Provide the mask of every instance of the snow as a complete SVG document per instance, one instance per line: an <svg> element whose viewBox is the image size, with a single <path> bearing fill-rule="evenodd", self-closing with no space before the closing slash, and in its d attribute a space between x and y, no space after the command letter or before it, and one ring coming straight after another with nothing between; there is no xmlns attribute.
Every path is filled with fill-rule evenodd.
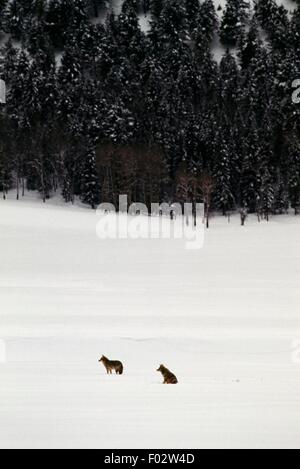
<svg viewBox="0 0 300 469"><path fill-rule="evenodd" d="M1 291L0 342L5 345L7 361L0 364L0 448L75 448L132 448L299 447L300 425L300 365L297 361L300 336L299 312L300 244L300 218L291 216L274 217L270 222L258 223L253 216L243 229L234 215L229 223L223 217L214 217L202 250L189 252L182 240L99 240L96 235L97 216L93 211L80 207L62 206L55 198L45 205L34 196L24 201L0 201ZM125 373L121 376L107 376L98 359L102 354L124 361ZM160 374L155 371L162 362L178 375L179 385L163 386Z"/></svg>

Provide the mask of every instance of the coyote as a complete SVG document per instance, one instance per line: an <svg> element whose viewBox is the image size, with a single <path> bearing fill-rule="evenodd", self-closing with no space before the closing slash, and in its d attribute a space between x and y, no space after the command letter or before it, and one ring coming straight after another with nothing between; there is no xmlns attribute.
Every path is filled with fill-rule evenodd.
<svg viewBox="0 0 300 469"><path fill-rule="evenodd" d="M108 374L112 374L113 370L115 370L116 374L120 374L119 375L123 374L123 364L119 361L112 361L103 355L102 356L99 360L99 364L101 361L106 369L107 373Z"/></svg>
<svg viewBox="0 0 300 469"><path fill-rule="evenodd" d="M178 382L178 381L175 375L167 369L164 365L160 365L160 367L156 370L162 373L164 379L163 384L177 384Z"/></svg>

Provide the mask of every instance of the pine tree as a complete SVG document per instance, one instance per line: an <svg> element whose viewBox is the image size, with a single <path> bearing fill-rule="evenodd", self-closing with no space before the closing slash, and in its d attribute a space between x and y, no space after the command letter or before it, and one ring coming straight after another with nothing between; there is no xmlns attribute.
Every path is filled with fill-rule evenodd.
<svg viewBox="0 0 300 469"><path fill-rule="evenodd" d="M261 126L269 105L272 101L274 84L273 75L272 57L268 53L264 47L259 47L255 56L251 61L247 70L245 74L244 72L242 85L240 93L241 103L241 109L242 107L247 115L254 112L258 128Z"/></svg>
<svg viewBox="0 0 300 469"><path fill-rule="evenodd" d="M300 162L299 143L294 142L291 143L291 147L289 155L289 164L288 183L288 187L291 206L294 210L297 215L300 209Z"/></svg>
<svg viewBox="0 0 300 469"><path fill-rule="evenodd" d="M17 49L13 46L13 42L10 38L5 44L1 51L2 53L1 69L2 73L2 78L6 83L8 85L14 77L14 75L16 72L17 63L18 59Z"/></svg>
<svg viewBox="0 0 300 469"><path fill-rule="evenodd" d="M235 46L242 31L243 25L247 17L247 9L248 7L244 0L228 0L226 8L222 19L220 31L220 38L222 43L229 46Z"/></svg>
<svg viewBox="0 0 300 469"><path fill-rule="evenodd" d="M209 190L209 207L225 213L238 206L267 217L272 213L284 213L290 204L297 213L300 208L299 158L300 108L291 99L293 81L300 76L300 11L299 6L288 16L286 9L272 0L257 0L255 7L255 16L248 22L247 6L243 0L229 0L222 19L221 38L226 46L238 45L238 61L228 49L219 64L213 59L212 40L220 30L213 0L124 0L121 15L114 15L111 2L96 0L0 0L0 25L12 37L0 50L0 77L7 82L7 104L0 116L0 189L5 192L14 183L19 197L21 187L40 191L44 201L60 186L65 201L73 201L77 195L94 207L101 198L97 185L108 198L115 201L120 190L127 191L131 199L151 202L156 193L161 200L169 200L176 196L175 180L184 165L186 175L181 182L202 179ZM141 31L138 15L144 10L151 13L150 32L146 35ZM105 24L90 19L109 7ZM98 176L94 148L101 156L101 170ZM268 34L262 42L260 27ZM17 39L21 44L20 48L13 43Z"/></svg>
<svg viewBox="0 0 300 469"><path fill-rule="evenodd" d="M243 30L239 39L238 44L239 49L238 54L241 64L243 70L247 69L251 62L256 56L258 52L262 46L262 43L259 34L257 20L253 19L250 24L249 30L247 33Z"/></svg>
<svg viewBox="0 0 300 469"><path fill-rule="evenodd" d="M26 37L25 43L30 54L34 56L42 51L47 55L54 57L54 53L51 42L50 38L46 31L44 22L41 22L37 20L33 20L31 24L30 30Z"/></svg>
<svg viewBox="0 0 300 469"><path fill-rule="evenodd" d="M57 76L60 97L59 102L58 115L59 121L62 126L68 126L73 115L77 112L79 99L82 93L82 87L84 82L83 75L83 66L79 51L74 39L66 45L61 61L61 65L58 71Z"/></svg>
<svg viewBox="0 0 300 469"><path fill-rule="evenodd" d="M97 18L99 17L100 9L102 9L106 6L107 2L106 0L89 0L90 12L91 10L92 15L96 17Z"/></svg>
<svg viewBox="0 0 300 469"><path fill-rule="evenodd" d="M5 27L5 12L7 5L7 0L0 0L0 30L3 30Z"/></svg>
<svg viewBox="0 0 300 469"><path fill-rule="evenodd" d="M66 203L72 202L72 200L71 181L69 176L66 172L63 177L62 186L62 195Z"/></svg>
<svg viewBox="0 0 300 469"><path fill-rule="evenodd" d="M50 38L51 42L55 48L62 48L65 42L65 31L69 24L70 18L69 4L68 0L50 0L46 13L45 20L45 29Z"/></svg>
<svg viewBox="0 0 300 469"><path fill-rule="evenodd" d="M13 180L13 172L14 168L12 158L12 150L10 140L11 135L10 134L11 130L9 124L5 111L2 109L0 112L0 191L2 192L2 196L5 200L8 190L11 188Z"/></svg>
<svg viewBox="0 0 300 469"><path fill-rule="evenodd" d="M199 105L201 109L205 110L211 106L214 107L217 97L217 93L219 85L219 69L215 61L211 51L210 42L202 36L199 40L195 45L195 58L196 64L198 71L198 85L200 93L199 101Z"/></svg>
<svg viewBox="0 0 300 469"><path fill-rule="evenodd" d="M298 57L300 57L300 3L299 5L294 11L292 15L290 26L290 34L291 42L293 49Z"/></svg>
<svg viewBox="0 0 300 469"><path fill-rule="evenodd" d="M122 6L122 13L126 15L130 14L132 10L136 13L138 13L139 9L139 0L124 0Z"/></svg>
<svg viewBox="0 0 300 469"><path fill-rule="evenodd" d="M190 32L193 32L195 29L199 20L200 5L199 0L185 0L185 7L187 24Z"/></svg>
<svg viewBox="0 0 300 469"><path fill-rule="evenodd" d="M195 29L195 33L197 30L199 34L207 40L211 41L213 37L218 31L219 23L217 15L214 4L212 0L204 0L200 5L199 14L197 20L197 25Z"/></svg>
<svg viewBox="0 0 300 469"><path fill-rule="evenodd" d="M183 3L179 0L165 0L164 5L154 26L153 32L157 34L157 35L164 43L168 43L172 41L177 41L186 38L187 28L186 15L186 11Z"/></svg>
<svg viewBox="0 0 300 469"><path fill-rule="evenodd" d="M116 24L117 34L114 35L120 48L120 56L127 55L131 57L131 53L138 53L138 51L133 49L138 49L141 44L142 48L143 36L141 32L136 11L135 10L132 5L127 5L127 7L123 8L122 12L119 16Z"/></svg>
<svg viewBox="0 0 300 469"><path fill-rule="evenodd" d="M289 201L288 186L287 182L284 178L279 169L277 171L277 180L274 187L274 209L275 213L283 214L288 212L289 205Z"/></svg>
<svg viewBox="0 0 300 469"><path fill-rule="evenodd" d="M27 12L24 8L23 2L19 0L13 0L7 4L4 14L4 18L5 30L6 32L11 34L13 38L20 41L23 33L24 25L23 27L25 17Z"/></svg>
<svg viewBox="0 0 300 469"><path fill-rule="evenodd" d="M251 213L255 213L257 209L260 194L259 190L260 186L259 159L259 152L260 144L255 122L253 118L249 122L250 127L247 134L244 138L243 145L243 152L244 154L242 163L241 180L241 207L245 207Z"/></svg>
<svg viewBox="0 0 300 469"><path fill-rule="evenodd" d="M45 30L49 36L54 47L61 48L70 40L70 37L74 37L89 24L88 17L88 0L50 0L45 15Z"/></svg>
<svg viewBox="0 0 300 469"><path fill-rule="evenodd" d="M235 205L235 199L232 190L232 180L231 182L232 172L230 156L230 149L224 138L221 137L218 147L218 152L215 165L213 178L215 182L214 199L214 203L217 208L222 211L223 215L226 215L229 211L233 209Z"/></svg>
<svg viewBox="0 0 300 469"><path fill-rule="evenodd" d="M269 217L272 212L273 214L275 200L274 181L271 174L270 169L266 166L262 169L261 178L261 184L259 200L258 206L260 211L264 214L266 220L269 221Z"/></svg>
<svg viewBox="0 0 300 469"><path fill-rule="evenodd" d="M228 49L226 53L223 57L220 64L220 102L225 112L224 113L227 119L231 119L233 124L238 103L239 83L239 74L237 64L234 58Z"/></svg>
<svg viewBox="0 0 300 469"><path fill-rule="evenodd" d="M158 18L159 18L163 9L164 5L164 0L150 0L150 4L149 9L152 16L157 19Z"/></svg>
<svg viewBox="0 0 300 469"><path fill-rule="evenodd" d="M271 41L274 48L278 49L284 52L289 48L290 44L289 26L288 11L282 5L278 6L275 0L258 0L255 6L255 13L261 25L269 35Z"/></svg>
<svg viewBox="0 0 300 469"><path fill-rule="evenodd" d="M94 146L91 144L87 144L87 149L84 155L83 168L81 178L81 198L84 203L90 205L93 210L100 202L100 193L101 195L99 177L96 167L96 155Z"/></svg>

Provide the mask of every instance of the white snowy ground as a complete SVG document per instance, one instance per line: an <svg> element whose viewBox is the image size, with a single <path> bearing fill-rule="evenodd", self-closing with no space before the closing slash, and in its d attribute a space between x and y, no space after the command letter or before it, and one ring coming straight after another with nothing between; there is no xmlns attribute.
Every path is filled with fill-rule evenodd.
<svg viewBox="0 0 300 469"><path fill-rule="evenodd" d="M95 235L96 215L87 209L44 205L39 201L0 201L0 337L6 344L6 363L0 363L0 448L72 448L76 447L129 448L300 447L300 363L296 364L300 354L293 353L293 342L300 339L300 217L282 216L260 224L252 218L243 230L235 216L230 223L220 217L214 219L202 250L188 252L181 241L100 241ZM125 361L124 376L107 376L97 361L101 354ZM175 372L179 380L178 386L161 385L161 377L155 370L161 362Z"/></svg>

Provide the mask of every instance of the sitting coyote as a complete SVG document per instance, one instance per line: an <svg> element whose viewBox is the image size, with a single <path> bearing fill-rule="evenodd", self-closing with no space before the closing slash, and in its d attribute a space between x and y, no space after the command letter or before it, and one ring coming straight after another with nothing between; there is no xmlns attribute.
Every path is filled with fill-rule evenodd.
<svg viewBox="0 0 300 469"><path fill-rule="evenodd" d="M120 374L119 375L123 374L123 364L119 361L112 361L103 355L102 356L99 360L100 363L101 361L106 369L107 373L108 374L112 374L113 370L115 370L116 374Z"/></svg>
<svg viewBox="0 0 300 469"><path fill-rule="evenodd" d="M160 367L156 370L162 373L164 379L163 384L177 384L178 382L178 381L175 375L167 369L164 365L160 365Z"/></svg>

